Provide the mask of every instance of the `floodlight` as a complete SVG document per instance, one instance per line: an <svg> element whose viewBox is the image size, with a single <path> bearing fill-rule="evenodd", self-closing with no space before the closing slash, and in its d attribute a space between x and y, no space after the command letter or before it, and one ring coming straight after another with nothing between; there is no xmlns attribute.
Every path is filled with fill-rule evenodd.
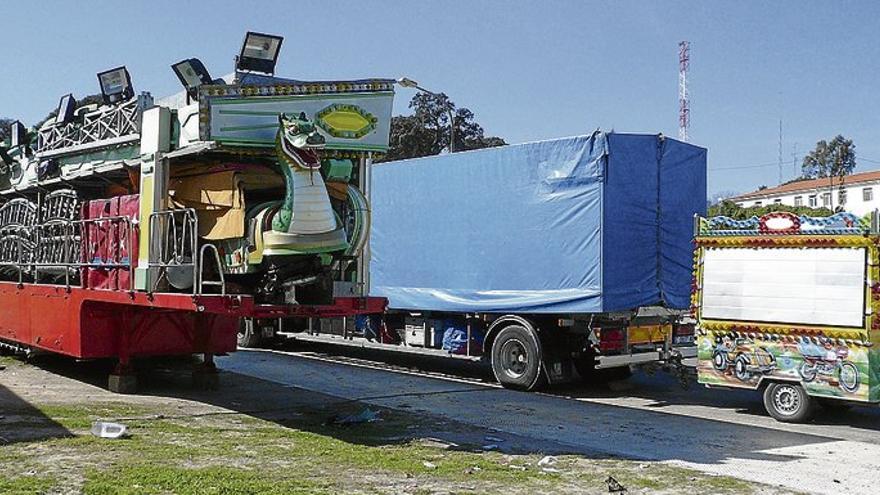
<svg viewBox="0 0 880 495"><path fill-rule="evenodd" d="M253 32L248 32L245 37L240 54L236 62L236 70L243 71L254 71L269 74L273 74L283 37Z"/></svg>
<svg viewBox="0 0 880 495"><path fill-rule="evenodd" d="M103 97L105 105L119 102L131 98L134 94L129 73L126 68L123 66L114 69L99 73L98 77Z"/></svg>
<svg viewBox="0 0 880 495"><path fill-rule="evenodd" d="M56 125L65 125L73 120L76 108L76 100L72 94L67 94L60 99L56 120L55 121Z"/></svg>
<svg viewBox="0 0 880 495"><path fill-rule="evenodd" d="M413 80L406 77L401 77L397 79L397 83L401 85L402 87L413 88L418 88L419 86L417 82Z"/></svg>
<svg viewBox="0 0 880 495"><path fill-rule="evenodd" d="M11 126L10 144L12 148L25 144L26 134L26 130L24 125L19 121L15 121Z"/></svg>
<svg viewBox="0 0 880 495"><path fill-rule="evenodd" d="M200 85L212 83L212 79L206 68L200 60L196 58L191 58L179 62L171 66L173 70L187 91L189 96L196 97L197 89Z"/></svg>

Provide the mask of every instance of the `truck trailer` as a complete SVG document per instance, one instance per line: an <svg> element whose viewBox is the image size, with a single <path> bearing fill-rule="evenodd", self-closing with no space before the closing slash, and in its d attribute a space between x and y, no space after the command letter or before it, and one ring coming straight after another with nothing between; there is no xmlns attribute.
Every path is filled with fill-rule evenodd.
<svg viewBox="0 0 880 495"><path fill-rule="evenodd" d="M706 210L706 149L662 136L598 132L588 135L376 164L371 181L373 223L368 247L369 269L365 280L372 296L389 299L389 310L381 320L310 322L299 339L350 343L363 334L376 342L362 345L489 360L497 380L508 388L533 389L545 383L572 379L575 367L581 376L590 377L639 364L676 363L692 354L692 347L676 348L693 342L693 326L687 317L690 304L693 216Z"/></svg>
<svg viewBox="0 0 880 495"><path fill-rule="evenodd" d="M880 337L880 229L876 212L864 219L845 212L819 218L783 212L776 212L739 221L728 217L698 218L695 225L696 242L692 309L698 321L698 381L710 387L748 389L762 392L766 411L778 421L806 422L818 406L840 410L852 404L880 404L880 356L876 343Z"/></svg>

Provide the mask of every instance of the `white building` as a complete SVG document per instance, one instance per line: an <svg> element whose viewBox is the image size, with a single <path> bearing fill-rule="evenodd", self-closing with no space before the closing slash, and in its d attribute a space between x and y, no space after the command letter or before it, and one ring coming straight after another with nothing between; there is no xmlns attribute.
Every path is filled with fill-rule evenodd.
<svg viewBox="0 0 880 495"><path fill-rule="evenodd" d="M832 179L826 178L801 180L788 183L776 187L762 189L734 197L728 199L741 207L764 206L775 204L794 206L823 207L836 210L840 208L860 216L880 208L880 171L872 171L845 176L842 182L837 178Z"/></svg>

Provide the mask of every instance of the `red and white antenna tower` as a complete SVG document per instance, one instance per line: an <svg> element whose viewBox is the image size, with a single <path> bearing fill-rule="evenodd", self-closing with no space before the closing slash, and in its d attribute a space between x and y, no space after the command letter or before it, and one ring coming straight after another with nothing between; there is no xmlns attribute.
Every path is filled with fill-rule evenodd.
<svg viewBox="0 0 880 495"><path fill-rule="evenodd" d="M689 68L690 55L689 48L689 41L681 41L679 44L679 139L686 142L689 140L690 112L690 105L687 81L687 76Z"/></svg>

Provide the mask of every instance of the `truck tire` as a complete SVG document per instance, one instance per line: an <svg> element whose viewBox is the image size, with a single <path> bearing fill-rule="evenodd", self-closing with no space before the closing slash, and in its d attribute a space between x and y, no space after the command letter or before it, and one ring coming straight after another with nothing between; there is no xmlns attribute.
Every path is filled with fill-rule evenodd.
<svg viewBox="0 0 880 495"><path fill-rule="evenodd" d="M765 407L770 416L779 421L793 423L802 423L808 421L812 416L815 410L816 400L809 396L801 384L796 383L785 382L781 383L770 383L764 391L763 399Z"/></svg>
<svg viewBox="0 0 880 495"><path fill-rule="evenodd" d="M237 343L239 348L256 348L260 346L263 340L261 332L256 328L254 320L251 318L241 318L237 335Z"/></svg>
<svg viewBox="0 0 880 495"><path fill-rule="evenodd" d="M521 390L534 390L541 387L544 381L542 349L537 335L532 331L521 325L509 325L501 330L492 343L491 354L491 363L493 372L496 378L504 387Z"/></svg>

